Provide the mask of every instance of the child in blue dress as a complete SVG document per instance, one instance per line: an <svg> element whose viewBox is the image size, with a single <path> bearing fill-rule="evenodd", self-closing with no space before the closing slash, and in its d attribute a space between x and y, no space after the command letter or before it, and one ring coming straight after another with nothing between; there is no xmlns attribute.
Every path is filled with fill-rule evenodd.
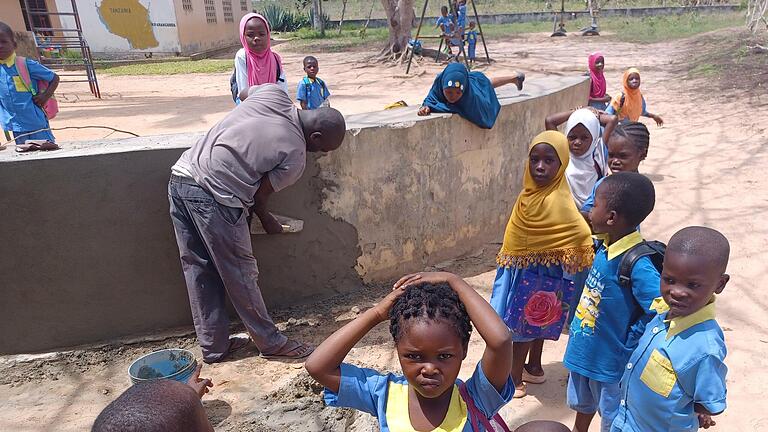
<svg viewBox="0 0 768 432"><path fill-rule="evenodd" d="M590 267L594 256L593 243L589 226L576 207L565 177L565 171L569 161L569 147L567 138L558 131L547 131L536 136L529 147L529 157L523 180L523 189L516 202L506 228L503 245L497 256L498 269L490 302L494 310L502 317L507 317L516 299L528 296L534 298L539 287L522 283L523 279L531 274L554 279L568 279L564 272L575 274ZM525 383L541 384L545 379L541 363L543 339L533 337L516 329L512 331L513 345L512 377L516 385L515 397L524 397L527 391ZM528 304L525 312L527 322L540 327L557 326L557 335L562 330L568 311L567 301L543 294L537 305L547 313L528 317Z"/></svg>
<svg viewBox="0 0 768 432"><path fill-rule="evenodd" d="M478 33L474 30L475 28L475 23L473 20L469 25L468 30L465 34L465 37L467 45L467 54L470 65L474 64L476 57L476 46Z"/></svg>
<svg viewBox="0 0 768 432"><path fill-rule="evenodd" d="M28 140L42 140L56 142L51 130L39 130L50 128L48 118L42 108L54 94L59 82L59 77L53 72L36 61L29 59L25 61L31 80L30 86L25 83L17 69L16 42L12 29L5 23L0 22L0 121L4 130L13 133L17 145L22 145ZM48 82L48 87L43 91L39 92L38 81Z"/></svg>
<svg viewBox="0 0 768 432"><path fill-rule="evenodd" d="M501 421L497 413L513 396L514 386L510 378L512 341L507 327L482 297L460 277L450 273L418 273L405 276L396 283L392 292L374 307L366 311L325 340L306 361L305 366L310 375L325 387L324 400L329 406L354 408L377 417L381 431L431 430L477 432L494 430L490 420ZM372 328L388 319L403 375L385 374L351 365L343 362L348 353ZM467 353L473 323L486 343L483 355L472 376L466 382L456 379Z"/></svg>

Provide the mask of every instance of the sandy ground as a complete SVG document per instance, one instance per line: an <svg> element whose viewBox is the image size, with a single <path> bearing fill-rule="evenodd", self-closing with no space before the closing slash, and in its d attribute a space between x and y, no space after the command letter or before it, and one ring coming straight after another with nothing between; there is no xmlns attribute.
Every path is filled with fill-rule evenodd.
<svg viewBox="0 0 768 432"><path fill-rule="evenodd" d="M717 419L719 431L768 431L768 414L765 410L768 358L768 301L757 291L768 283L768 229L758 221L768 210L768 179L761 170L768 166L768 97L765 90L724 94L711 82L681 79L687 55L702 44L690 40L637 46L600 39L571 38L554 40L540 34L493 42L491 55L499 61L487 73L502 76L506 68L526 70L531 80L544 79L546 74L570 74L583 72L587 53L598 48L607 55L609 90L615 90L623 67L636 64L643 72L643 88L651 111L661 114L668 124L663 128L652 127L651 154L640 170L654 180L657 190L656 210L642 226L645 237L666 241L680 227L700 223L721 229L732 242L731 281L718 302L719 320L728 342L728 410ZM126 370L132 358L160 347L178 346L192 349L199 355L193 336L185 335L154 343L122 344L67 352L33 360L0 357L0 431L77 431L87 429L99 411L129 385ZM298 364L265 361L248 353L235 361L206 367L203 372L217 383L204 403L217 431L325 430L376 431L369 415L321 407L319 389ZM101 101L90 100L85 93L61 89L67 100L55 125L105 124L146 134L204 130L231 108L225 74L178 77L101 77L101 84L106 97ZM346 113L373 111L401 98L414 105L421 100L438 67L429 62L416 69L423 74L405 78L401 69L365 64L363 53L320 54L321 76L328 81L334 94L332 104ZM357 294L317 304L273 313L289 335L317 343L378 299L387 287L362 287ZM529 397L511 402L502 412L511 427L532 419L554 419L570 424L572 415L564 404L566 372L561 363L566 338L545 346L544 360L548 383L529 386ZM399 370L385 325L375 328L350 354L348 361L385 370ZM493 243L472 256L449 264L448 269L459 272L488 298L493 278L493 255L499 246ZM482 342L474 335L462 376L467 377L482 353ZM284 56L292 83L300 76L299 55L288 53ZM101 137L106 133L59 132L61 139Z"/></svg>

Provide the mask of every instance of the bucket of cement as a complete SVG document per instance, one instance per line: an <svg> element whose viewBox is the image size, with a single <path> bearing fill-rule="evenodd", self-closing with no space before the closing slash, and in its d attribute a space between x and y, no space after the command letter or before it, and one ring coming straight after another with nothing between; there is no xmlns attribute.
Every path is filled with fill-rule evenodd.
<svg viewBox="0 0 768 432"><path fill-rule="evenodd" d="M129 368L129 375L133 384L136 384L159 379L170 379L182 382L186 382L197 367L197 362L192 352L181 349L165 349L144 355L132 363Z"/></svg>

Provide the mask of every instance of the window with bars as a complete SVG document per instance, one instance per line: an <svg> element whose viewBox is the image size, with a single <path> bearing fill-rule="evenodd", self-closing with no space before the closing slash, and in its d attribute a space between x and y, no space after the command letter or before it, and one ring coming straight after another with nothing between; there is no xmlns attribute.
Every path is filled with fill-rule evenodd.
<svg viewBox="0 0 768 432"><path fill-rule="evenodd" d="M217 23L216 9L215 5L214 0L204 0L205 9L206 15L206 19L207 23L211 24L213 23Z"/></svg>
<svg viewBox="0 0 768 432"><path fill-rule="evenodd" d="M192 0L182 0L182 6L183 10L189 12L193 11Z"/></svg>
<svg viewBox="0 0 768 432"><path fill-rule="evenodd" d="M226 22L234 22L232 6L232 0L222 0L222 5L224 20Z"/></svg>
<svg viewBox="0 0 768 432"><path fill-rule="evenodd" d="M240 3L242 12L243 11L247 11L249 10L248 5L248 1L250 0L241 0Z"/></svg>

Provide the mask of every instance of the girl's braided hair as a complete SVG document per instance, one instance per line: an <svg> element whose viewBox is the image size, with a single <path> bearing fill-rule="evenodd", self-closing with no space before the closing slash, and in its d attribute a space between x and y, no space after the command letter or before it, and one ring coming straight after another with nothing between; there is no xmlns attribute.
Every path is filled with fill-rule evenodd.
<svg viewBox="0 0 768 432"><path fill-rule="evenodd" d="M443 320L453 327L466 348L472 331L472 326L464 304L460 301L458 296L447 283L434 284L428 283L423 283L407 287L404 292L395 302L390 311L390 332L395 342L398 342L405 328L405 322L413 319L434 320Z"/></svg>
<svg viewBox="0 0 768 432"><path fill-rule="evenodd" d="M646 156L649 148L650 134L648 128L642 122L621 122L616 127L613 132L625 138L636 147L639 151Z"/></svg>

